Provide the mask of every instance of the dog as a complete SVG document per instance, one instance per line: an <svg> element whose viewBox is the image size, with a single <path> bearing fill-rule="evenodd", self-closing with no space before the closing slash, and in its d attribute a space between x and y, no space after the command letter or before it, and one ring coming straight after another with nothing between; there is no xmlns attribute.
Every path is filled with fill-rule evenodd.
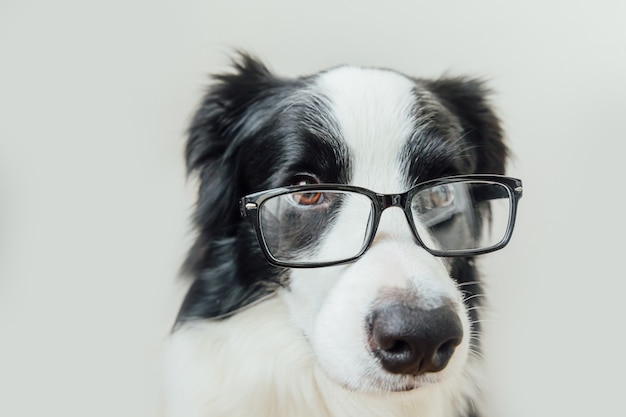
<svg viewBox="0 0 626 417"><path fill-rule="evenodd" d="M197 236L183 268L191 280L167 348L166 371L166 415L170 417L313 417L367 416L474 417L481 415L481 362L479 314L484 292L475 263L475 256L501 248L509 240L522 182L503 176L508 153L500 123L488 100L488 91L481 79L450 77L431 80L414 78L386 69L340 66L309 76L294 78L278 77L256 58L241 52L233 61L232 71L216 76L191 121L186 148L187 169L199 177L198 199L193 220ZM496 215L492 200L504 202L503 221ZM497 236L484 241L482 235L495 231Z"/></svg>

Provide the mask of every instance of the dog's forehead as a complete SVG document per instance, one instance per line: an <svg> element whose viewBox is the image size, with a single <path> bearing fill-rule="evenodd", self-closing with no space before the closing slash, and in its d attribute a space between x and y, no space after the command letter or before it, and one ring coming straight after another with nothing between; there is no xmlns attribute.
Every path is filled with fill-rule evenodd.
<svg viewBox="0 0 626 417"><path fill-rule="evenodd" d="M341 67L321 74L316 81L316 86L329 102L330 111L340 130L341 138L345 143L350 152L352 169L351 182L356 185L367 187L378 192L389 193L405 191L407 181L402 175L400 162L404 146L416 130L415 109L417 100L415 91L417 87L414 81L393 71L350 67Z"/></svg>

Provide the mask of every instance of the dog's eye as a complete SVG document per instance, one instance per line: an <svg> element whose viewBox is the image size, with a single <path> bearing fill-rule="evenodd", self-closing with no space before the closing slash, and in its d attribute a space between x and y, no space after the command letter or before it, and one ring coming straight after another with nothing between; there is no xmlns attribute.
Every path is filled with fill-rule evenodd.
<svg viewBox="0 0 626 417"><path fill-rule="evenodd" d="M319 192L302 192L300 193L295 193L291 194L294 202L299 205L307 206L311 205L320 204L323 200L323 193ZM296 177L293 185L299 185L297 186L320 184L317 178L310 175L304 175L304 174Z"/></svg>
<svg viewBox="0 0 626 417"><path fill-rule="evenodd" d="M309 185L320 184L319 180L315 177L311 175L302 174L295 177L293 182L292 185L302 186L303 185Z"/></svg>
<svg viewBox="0 0 626 417"><path fill-rule="evenodd" d="M323 200L323 194L320 192L314 192L308 193L305 192L301 193L296 193L292 194L294 202L300 205L312 205L321 203Z"/></svg>
<svg viewBox="0 0 626 417"><path fill-rule="evenodd" d="M440 185L442 186L433 187L430 191L430 202L433 208L441 208L449 206L453 202L454 198L453 191L450 186L446 185Z"/></svg>

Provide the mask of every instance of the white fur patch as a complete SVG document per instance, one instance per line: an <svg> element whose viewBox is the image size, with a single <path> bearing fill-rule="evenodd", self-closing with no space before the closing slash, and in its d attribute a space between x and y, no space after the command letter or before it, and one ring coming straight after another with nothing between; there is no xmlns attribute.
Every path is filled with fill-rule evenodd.
<svg viewBox="0 0 626 417"><path fill-rule="evenodd" d="M361 259L352 264L328 268L291 271L290 292L284 294L285 301L290 307L291 315L309 340L324 371L336 381L355 390L374 392L397 390L407 386L421 386L433 381L439 381L462 371L469 345L469 321L461 300L461 295L454 285L443 262L416 245L410 227L401 209L391 208L384 212L373 244ZM345 67L323 74L316 85L329 101L332 112L350 152L352 168L351 183L378 192L393 193L406 191L407 185L401 174L401 149L416 128L412 110L416 104L413 81L393 72ZM436 308L448 300L454 300L466 334L446 369L438 373L417 378L392 374L384 370L369 350L367 340L366 319L377 297L389 289L409 289L418 294L423 308ZM325 240L322 252L332 253L341 251L350 213L348 205Z"/></svg>
<svg viewBox="0 0 626 417"><path fill-rule="evenodd" d="M414 131L414 107L417 101L413 92L415 84L409 79L391 71L346 67L342 67L321 75L317 81L317 87L330 101L333 117L339 124L341 136L350 150L354 164L351 183L381 193L397 193L406 191L407 184L401 174L399 161L401 148Z"/></svg>
<svg viewBox="0 0 626 417"><path fill-rule="evenodd" d="M280 297L275 297L223 321L203 321L185 325L174 333L167 347L165 376L168 383L165 416L172 417L408 417L452 416L464 411L465 405L460 398L472 389L465 375L455 375L441 384L426 386L417 390L403 392L369 393L351 391L331 380L319 366L308 344L297 327L290 321L290 314Z"/></svg>

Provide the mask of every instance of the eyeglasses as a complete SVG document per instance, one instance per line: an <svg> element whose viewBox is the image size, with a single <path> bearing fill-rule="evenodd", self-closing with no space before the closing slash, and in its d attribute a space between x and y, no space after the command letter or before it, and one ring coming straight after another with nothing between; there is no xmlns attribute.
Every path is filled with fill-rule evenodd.
<svg viewBox="0 0 626 417"><path fill-rule="evenodd" d="M260 247L270 263L278 266L306 268L327 266L354 261L365 253L373 241L383 211L391 206L402 209L417 243L433 255L446 257L479 255L503 248L509 241L513 231L518 202L523 192L521 180L497 175L466 175L442 178L421 183L401 194L380 194L364 188L335 184L321 184L284 187L247 195L240 200L241 216L249 218L256 231Z"/></svg>

